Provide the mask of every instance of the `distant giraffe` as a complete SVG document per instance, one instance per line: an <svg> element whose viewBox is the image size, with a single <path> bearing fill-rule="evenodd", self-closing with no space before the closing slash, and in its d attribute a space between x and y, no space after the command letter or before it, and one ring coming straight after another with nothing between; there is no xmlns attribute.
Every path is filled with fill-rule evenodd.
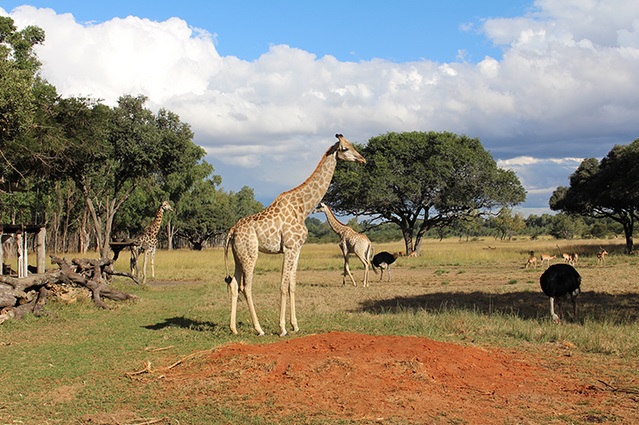
<svg viewBox="0 0 639 425"><path fill-rule="evenodd" d="M294 332L299 331L295 307L296 274L300 251L307 238L308 232L304 221L316 205L321 201L329 187L338 159L353 162L366 163L365 159L358 153L350 142L340 134L336 134L338 141L326 151L313 173L307 180L297 187L281 194L265 209L253 215L240 219L229 231L225 244L225 263L227 274L226 280L231 293L231 307L230 330L237 335L236 321L237 303L239 292L244 293L255 329L259 335L264 335L256 314L252 296L253 274L259 252L274 254L284 253L280 293L280 336L287 335L285 315L287 294L290 300L290 321ZM233 278L228 274L228 249L230 245L235 261L235 270Z"/></svg>
<svg viewBox="0 0 639 425"><path fill-rule="evenodd" d="M326 216L330 226L340 237L339 247L341 248L344 258L343 283L344 287L347 275L349 276L354 286L357 286L349 267L349 254L354 253L360 260L365 268L363 284L364 288L368 286L368 272L371 265L373 255L373 251L371 242L367 236L354 230L337 219L331 209L325 203L320 203L314 212L323 212Z"/></svg>
<svg viewBox="0 0 639 425"><path fill-rule="evenodd" d="M155 253L158 241L157 239L157 235L160 229L163 217L164 211L172 209L168 201L163 201L163 202L157 211L154 219L143 231L140 235L135 238L131 247L131 252L132 254L130 263L131 269L131 273L138 276L139 272L138 267L138 262L139 254L143 252L144 254L143 277L143 283L146 283L147 272L147 260L150 255L151 259L151 267L152 277L154 277L154 261Z"/></svg>

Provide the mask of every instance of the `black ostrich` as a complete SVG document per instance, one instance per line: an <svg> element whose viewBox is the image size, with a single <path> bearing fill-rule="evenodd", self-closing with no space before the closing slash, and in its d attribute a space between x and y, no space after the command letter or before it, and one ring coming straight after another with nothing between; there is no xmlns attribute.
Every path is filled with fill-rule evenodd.
<svg viewBox="0 0 639 425"><path fill-rule="evenodd" d="M382 281L383 275L383 271L387 269L388 282L390 282L390 265L402 254L398 252L394 254L384 251L383 251L373 256L372 263L373 269L378 268L381 270L380 277L380 282Z"/></svg>
<svg viewBox="0 0 639 425"><path fill-rule="evenodd" d="M581 277L574 267L568 264L562 263L552 265L541 275L540 280L541 290L550 298L550 312L552 318L555 323L559 323L559 316L555 315L554 305L554 301L557 301L558 306L561 317L563 320L563 308L562 303L563 299L569 297L573 305L573 318L575 321L577 317L576 304L576 299L580 292Z"/></svg>

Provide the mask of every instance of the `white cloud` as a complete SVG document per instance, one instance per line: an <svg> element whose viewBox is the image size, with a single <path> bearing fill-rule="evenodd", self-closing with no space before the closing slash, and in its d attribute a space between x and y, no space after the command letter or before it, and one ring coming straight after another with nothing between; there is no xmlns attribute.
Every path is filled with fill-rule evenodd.
<svg viewBox="0 0 639 425"><path fill-rule="evenodd" d="M460 62L438 63L427 60L399 64L383 60L341 62L331 56L317 57L312 53L284 45L273 45L256 60L251 62L217 54L214 35L193 27L178 17L159 22L137 17L117 18L98 24L81 24L70 15L23 5L10 14L18 26L37 25L45 30L46 42L38 51L45 77L64 95L94 96L113 104L121 94L143 94L149 97L149 108L165 107L179 114L195 130L196 142L207 149L208 159L235 190L246 183L267 198L300 183L312 170L337 131L358 142L388 131L445 130L478 138L506 168L513 168L531 194L567 183L567 177L580 162L572 157L602 157L617 143L628 143L639 137L637 89L639 85L639 2L624 1L538 0L528 14L511 19L488 19L483 22L484 35L504 50L503 60L487 57L477 63Z"/></svg>

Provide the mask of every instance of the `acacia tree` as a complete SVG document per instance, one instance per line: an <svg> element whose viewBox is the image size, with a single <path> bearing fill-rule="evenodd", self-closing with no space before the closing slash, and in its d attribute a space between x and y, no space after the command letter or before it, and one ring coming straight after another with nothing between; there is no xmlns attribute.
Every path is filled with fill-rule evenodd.
<svg viewBox="0 0 639 425"><path fill-rule="evenodd" d="M525 200L525 192L519 180L513 171L498 168L493 158L483 147L479 139L461 136L448 132L414 132L396 133L392 132L370 139L366 147L356 147L368 161L364 166L352 167L351 164L339 163L326 196L326 201L335 210L342 213L369 216L371 222L393 222L401 228L407 255L414 251L419 253L423 236L429 229L446 226L464 218L487 214L497 206L513 206Z"/></svg>
<svg viewBox="0 0 639 425"><path fill-rule="evenodd" d="M616 145L600 162L594 158L585 159L570 177L570 187L558 187L553 193L549 201L550 209L557 211L600 219L607 218L617 222L623 227L626 243L626 251L631 254L634 248L633 235L635 222L639 217L639 192L637 188L639 183L639 139L628 145Z"/></svg>

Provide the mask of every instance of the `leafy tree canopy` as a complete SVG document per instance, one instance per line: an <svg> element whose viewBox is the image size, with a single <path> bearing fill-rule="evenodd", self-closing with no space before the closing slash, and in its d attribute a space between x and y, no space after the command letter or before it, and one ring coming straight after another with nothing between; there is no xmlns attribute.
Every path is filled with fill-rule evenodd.
<svg viewBox="0 0 639 425"><path fill-rule="evenodd" d="M513 171L498 168L493 158L483 147L479 139L447 132L415 132L390 133L369 139L367 146L357 148L368 161L364 167L341 162L337 168L331 185L325 199L335 211L348 214L370 216L372 221L393 222L402 229L407 251L419 250L422 236L429 228L445 226L463 218L487 213L496 207L513 206L525 200L525 192L520 182Z"/></svg>
<svg viewBox="0 0 639 425"><path fill-rule="evenodd" d="M600 162L594 158L585 159L570 177L570 187L558 187L551 196L549 203L551 209L571 214L575 214L587 217L612 219L622 225L625 235L627 252L633 252L633 234L635 221L639 218L639 192L637 188L639 184L639 139L628 145L616 145Z"/></svg>

